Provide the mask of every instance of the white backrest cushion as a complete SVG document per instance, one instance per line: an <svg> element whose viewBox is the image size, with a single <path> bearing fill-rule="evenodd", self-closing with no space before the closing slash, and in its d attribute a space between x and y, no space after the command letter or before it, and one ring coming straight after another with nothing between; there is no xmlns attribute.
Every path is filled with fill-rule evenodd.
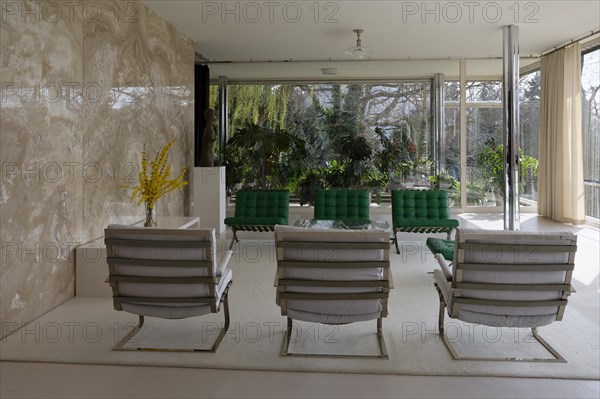
<svg viewBox="0 0 600 399"><path fill-rule="evenodd" d="M326 244L335 242L378 243L389 243L389 233L378 231L362 230L319 229L283 226L276 225L275 230L275 242L287 241L306 242L316 242L313 248L277 248L277 261L285 260L290 261L330 262L357 261L389 261L389 250L379 249L338 249L328 248ZM286 267L283 271L283 277L289 278L325 280L381 280L383 276L383 268L310 268L300 268Z"/></svg>
<svg viewBox="0 0 600 399"><path fill-rule="evenodd" d="M216 275L216 239L214 229L189 229L185 230L175 229L161 229L132 226L110 225L107 229L106 235L111 238L168 241L210 241L210 247L184 248L167 248L158 246L154 247L140 247L125 245L110 245L113 257L137 259L166 260L197 260L202 261L207 260L212 261L212 274ZM115 265L117 274L136 276L172 276L206 276L205 268L174 267L134 266L123 264Z"/></svg>
<svg viewBox="0 0 600 399"><path fill-rule="evenodd" d="M542 246L563 245L570 245L576 243L576 236L571 233L558 233L548 232L542 233L503 231L457 230L456 237L455 257L452 270L453 276L457 276L457 266L464 263L493 264L531 264L535 265L554 264L567 264L569 260L569 252L543 252ZM456 280L462 282L486 283L525 284L564 284L566 276L565 271L542 271L538 272L528 271L496 271L464 270L461 277ZM475 249L459 249L460 243L483 243L483 247ZM497 244L505 244L518 245L521 251L506 249Z"/></svg>

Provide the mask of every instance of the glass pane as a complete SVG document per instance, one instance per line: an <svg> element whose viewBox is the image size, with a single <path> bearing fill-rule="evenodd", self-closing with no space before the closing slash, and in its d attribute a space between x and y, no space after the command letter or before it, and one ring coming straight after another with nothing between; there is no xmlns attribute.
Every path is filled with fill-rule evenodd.
<svg viewBox="0 0 600 399"><path fill-rule="evenodd" d="M539 70L520 77L520 133L519 142L521 150L520 157L519 185L520 191L521 204L533 205L537 199L538 134L539 124L540 96L540 88L541 74Z"/></svg>
<svg viewBox="0 0 600 399"><path fill-rule="evenodd" d="M220 131L219 126L220 111L219 106L218 96L219 90L219 85L213 83L209 85L209 108L214 109L213 129L217 136L217 140L213 141L213 154L215 154L215 161L219 155L219 143L218 136Z"/></svg>
<svg viewBox="0 0 600 399"><path fill-rule="evenodd" d="M502 206L503 197L502 132L502 108L477 108L467 107L467 143L466 156L467 178L467 206Z"/></svg>
<svg viewBox="0 0 600 399"><path fill-rule="evenodd" d="M502 85L500 81L468 81L466 89L466 102L496 102L500 103L502 98Z"/></svg>
<svg viewBox="0 0 600 399"><path fill-rule="evenodd" d="M440 183L440 187L449 192L450 206L456 207L460 207L460 176L461 172L460 165L460 109L456 107L445 107L445 132L444 159L443 168L446 173L444 177L446 181Z"/></svg>
<svg viewBox="0 0 600 399"><path fill-rule="evenodd" d="M584 54L582 66L582 107L583 115L582 122L584 158L584 179L586 210L586 215L596 218L600 218L600 48L594 51Z"/></svg>
<svg viewBox="0 0 600 399"><path fill-rule="evenodd" d="M229 141L227 147L227 186L287 189L299 196L301 204L314 187L350 187L370 189L376 200L380 192L400 187L429 186L433 163L432 157L431 110L431 82L330 83L280 84L229 84L230 118Z"/></svg>
<svg viewBox="0 0 600 399"><path fill-rule="evenodd" d="M460 82L449 81L445 82L444 97L445 102L451 102L458 103L460 100Z"/></svg>

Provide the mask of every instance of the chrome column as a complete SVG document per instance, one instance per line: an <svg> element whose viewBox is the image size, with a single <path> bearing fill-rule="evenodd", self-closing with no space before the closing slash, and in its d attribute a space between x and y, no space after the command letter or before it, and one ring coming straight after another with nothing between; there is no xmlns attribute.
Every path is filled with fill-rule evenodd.
<svg viewBox="0 0 600 399"><path fill-rule="evenodd" d="M466 59L461 59L459 63L460 89L460 161L460 175L460 194L461 202L460 206L464 211L467 207L467 166L467 118L466 95L466 86L467 82L466 73Z"/></svg>
<svg viewBox="0 0 600 399"><path fill-rule="evenodd" d="M433 157L435 164L435 172L438 176L445 168L445 160L444 147L445 143L444 114L444 74L436 73L433 80L434 96L434 142Z"/></svg>
<svg viewBox="0 0 600 399"><path fill-rule="evenodd" d="M503 130L504 164L504 229L513 231L518 230L520 221L519 212L519 161L518 157L519 145L519 36L518 25L503 26Z"/></svg>

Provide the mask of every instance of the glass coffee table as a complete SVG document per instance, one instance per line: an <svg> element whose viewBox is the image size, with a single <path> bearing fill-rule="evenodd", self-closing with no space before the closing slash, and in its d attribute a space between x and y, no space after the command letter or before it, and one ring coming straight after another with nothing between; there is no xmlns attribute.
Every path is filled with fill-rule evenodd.
<svg viewBox="0 0 600 399"><path fill-rule="evenodd" d="M387 221L371 220L332 220L310 219L301 219L294 222L294 227L298 227L320 229L334 229L357 230L368 230L383 231L391 233L391 227Z"/></svg>

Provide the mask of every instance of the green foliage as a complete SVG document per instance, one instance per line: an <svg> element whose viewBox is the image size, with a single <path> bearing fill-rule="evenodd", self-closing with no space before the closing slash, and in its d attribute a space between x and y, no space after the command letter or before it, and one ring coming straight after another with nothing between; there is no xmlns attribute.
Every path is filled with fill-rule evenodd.
<svg viewBox="0 0 600 399"><path fill-rule="evenodd" d="M230 124L234 129L251 125L269 125L281 129L285 129L286 123L288 98L290 93L291 85L262 85L253 84L249 85L229 85L230 109L233 111L231 115Z"/></svg>
<svg viewBox="0 0 600 399"><path fill-rule="evenodd" d="M247 184L256 183L256 188L269 189L280 189L286 186L291 178L296 178L301 174L304 167L303 163L306 156L305 141L277 127L273 129L268 127L251 124L238 130L228 142L227 164L231 166L233 179L227 181L228 188L238 183Z"/></svg>
<svg viewBox="0 0 600 399"><path fill-rule="evenodd" d="M219 89L218 85L212 84L214 85L209 85L209 108L211 108L214 110L218 110L218 95Z"/></svg>
<svg viewBox="0 0 600 399"><path fill-rule="evenodd" d="M476 182L467 182L467 205L483 205L486 199L486 189L484 184ZM460 201L460 190L458 193L458 201Z"/></svg>
<svg viewBox="0 0 600 399"><path fill-rule="evenodd" d="M389 183L389 179L388 175L383 173L379 170L375 168L370 168L361 178L361 182L362 186L367 188L371 191L372 197L372 201L379 204L381 201L381 192L386 190Z"/></svg>
<svg viewBox="0 0 600 399"><path fill-rule="evenodd" d="M236 184L264 188L286 188L299 193L301 197L311 198L308 187L336 187L359 188L367 187L376 192L387 189L392 182L404 182L411 172L416 172L421 160L427 161L429 122L422 117L429 111L420 110L426 94L421 84L388 85L374 84L335 84L283 85L229 85L230 111L230 139L226 148L227 185L230 190ZM380 126L374 129L380 115L386 114ZM403 109L396 105L406 103ZM292 137L303 143L293 142Z"/></svg>
<svg viewBox="0 0 600 399"><path fill-rule="evenodd" d="M429 179L434 190L439 190L445 188L456 190L460 190L460 183L455 179L446 171L443 171L439 174L434 176L430 176Z"/></svg>
<svg viewBox="0 0 600 399"><path fill-rule="evenodd" d="M428 177L432 184L432 189L437 190L443 190L448 191L448 199L455 204L461 204L461 187L460 183L446 172L443 172L441 175ZM467 206L476 206L483 205L486 199L486 192L484 184L476 182L467 182Z"/></svg>
<svg viewBox="0 0 600 399"><path fill-rule="evenodd" d="M504 195L504 162L503 145L489 145L478 155L477 164L481 169L486 180L487 189L492 189L497 193ZM524 189L527 178L536 178L538 170L538 160L530 156L523 154L521 149L519 149L519 184L521 192Z"/></svg>
<svg viewBox="0 0 600 399"><path fill-rule="evenodd" d="M383 190L387 189L388 181L388 177L375 168L371 168L361 175L358 184L350 184L354 177L349 163L341 162L334 160L326 165L314 168L307 169L298 181L297 192L300 198L300 205L312 204L315 188L369 188L375 197Z"/></svg>
<svg viewBox="0 0 600 399"><path fill-rule="evenodd" d="M416 167L416 148L412 141L407 134L408 127L411 123L407 121L404 128L396 129L389 138L378 126L374 131L379 140L381 149L374 154L374 165L380 172L389 176L404 179L408 174L410 169Z"/></svg>

